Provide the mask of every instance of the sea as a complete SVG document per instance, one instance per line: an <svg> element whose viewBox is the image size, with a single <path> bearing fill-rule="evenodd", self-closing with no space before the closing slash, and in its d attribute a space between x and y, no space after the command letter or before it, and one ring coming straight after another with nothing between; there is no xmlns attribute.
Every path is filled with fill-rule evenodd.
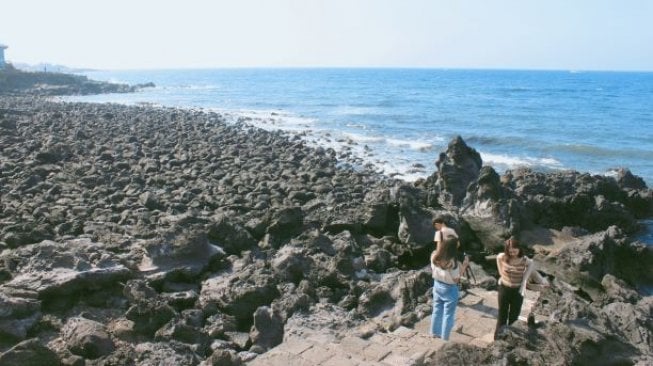
<svg viewBox="0 0 653 366"><path fill-rule="evenodd" d="M350 164L370 167L386 175L409 181L427 177L435 171L435 161L455 136L461 136L467 144L479 152L485 165L489 165L499 172L522 166L539 171L573 170L601 175L612 175L617 167L627 167L650 187L653 183L653 72L607 72L568 70L562 71L368 68L233 68L225 69L135 70L125 71L88 71L83 74L92 79L129 84L155 83L155 87L128 94L108 94L66 98L75 101L154 105L215 111L223 114L230 123L244 122L269 130L279 129L302 137L308 144L333 148L343 160ZM648 222L649 230L641 237L653 243L653 224Z"/></svg>

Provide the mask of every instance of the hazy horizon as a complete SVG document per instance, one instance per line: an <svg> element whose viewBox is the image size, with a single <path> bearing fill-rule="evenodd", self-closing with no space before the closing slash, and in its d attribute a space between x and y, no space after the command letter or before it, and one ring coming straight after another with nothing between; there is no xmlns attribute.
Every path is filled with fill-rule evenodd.
<svg viewBox="0 0 653 366"><path fill-rule="evenodd" d="M480 67L476 68L464 67L441 67L397 66L225 66L203 67L162 67L140 68L104 68L80 67L44 62L33 64L18 62L17 65L24 65L33 68L45 65L47 66L60 67L72 70L80 70L84 72L109 72L114 71L135 72L189 70L211 70L268 69L274 70L279 69L295 69L299 70L304 69L367 69L373 70L374 69L436 70L441 71L451 70L466 71L521 71L544 72L568 72L573 73L577 72L581 73L585 72L590 73L653 73L653 69L649 70L621 70L599 69L573 69L515 68L486 68ZM52 71L48 69L45 71Z"/></svg>
<svg viewBox="0 0 653 366"><path fill-rule="evenodd" d="M86 2L79 0L63 0L56 2L41 0L10 0L5 3L0 30L0 42L10 47L4 52L8 62L32 64L47 63L76 68L104 70L149 70L239 68L418 68L422 69L608 71L653 72L653 25L649 18L653 11L653 2L642 0L613 1L609 0L550 1L546 2L511 0L482 1L382 0L267 0L215 1L189 0L185 2L144 0L135 2L124 0Z"/></svg>

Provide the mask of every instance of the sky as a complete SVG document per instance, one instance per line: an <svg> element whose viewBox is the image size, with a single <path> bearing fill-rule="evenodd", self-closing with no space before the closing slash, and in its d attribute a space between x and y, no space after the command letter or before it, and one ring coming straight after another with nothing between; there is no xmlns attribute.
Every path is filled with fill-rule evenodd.
<svg viewBox="0 0 653 366"><path fill-rule="evenodd" d="M653 1L649 0L232 0L3 0L0 4L0 43L9 46L4 55L9 62L36 64L44 62L68 66L101 69L139 69L245 67L397 67L653 71Z"/></svg>

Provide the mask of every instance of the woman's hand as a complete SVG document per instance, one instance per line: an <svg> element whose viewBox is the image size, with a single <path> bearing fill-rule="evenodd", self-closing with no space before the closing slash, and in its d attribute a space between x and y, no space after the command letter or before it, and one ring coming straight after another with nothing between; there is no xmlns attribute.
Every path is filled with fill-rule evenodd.
<svg viewBox="0 0 653 366"><path fill-rule="evenodd" d="M467 255L466 254L462 263L461 269L461 273L464 273L469 265L470 261L470 257Z"/></svg>

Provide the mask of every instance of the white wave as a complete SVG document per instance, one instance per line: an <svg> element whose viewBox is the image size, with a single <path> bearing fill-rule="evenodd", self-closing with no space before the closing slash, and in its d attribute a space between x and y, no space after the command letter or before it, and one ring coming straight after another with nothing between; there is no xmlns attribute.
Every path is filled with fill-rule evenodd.
<svg viewBox="0 0 653 366"><path fill-rule="evenodd" d="M179 89L194 90L216 90L221 88L217 85L208 84L202 85L197 84L199 85L181 85L178 87ZM170 87L170 89L171 89L175 87Z"/></svg>
<svg viewBox="0 0 653 366"><path fill-rule="evenodd" d="M434 169L430 169L424 166L416 164L415 162L408 159L396 160L382 160L376 159L373 163L383 174L409 182L413 182L419 179L422 179L427 177L433 173Z"/></svg>
<svg viewBox="0 0 653 366"><path fill-rule="evenodd" d="M402 147L407 147L414 150L424 151L428 151L433 149L433 144L428 142L418 141L405 140L397 139L387 139L388 144L395 146Z"/></svg>
<svg viewBox="0 0 653 366"><path fill-rule="evenodd" d="M500 154L485 153L481 152L481 157L485 165L488 165L500 167L505 167L510 169L518 167L527 167L542 166L555 169L559 169L563 167L562 163L556 159L550 158L519 157Z"/></svg>
<svg viewBox="0 0 653 366"><path fill-rule="evenodd" d="M224 115L227 120L233 123L238 122L243 122L250 125L267 130L279 130L293 132L297 133L306 131L314 128L317 121L316 119L299 116L285 111L275 110L233 110L212 108L211 111Z"/></svg>
<svg viewBox="0 0 653 366"><path fill-rule="evenodd" d="M377 143L385 141L384 137L365 135L348 132L345 132L341 134L346 138L359 143Z"/></svg>
<svg viewBox="0 0 653 366"><path fill-rule="evenodd" d="M342 106L337 108L334 112L334 114L341 115L361 115L378 114L380 109L373 107L368 107L346 106Z"/></svg>
<svg viewBox="0 0 653 366"><path fill-rule="evenodd" d="M347 122L346 127L350 128L367 129L368 126L362 124L348 123Z"/></svg>

